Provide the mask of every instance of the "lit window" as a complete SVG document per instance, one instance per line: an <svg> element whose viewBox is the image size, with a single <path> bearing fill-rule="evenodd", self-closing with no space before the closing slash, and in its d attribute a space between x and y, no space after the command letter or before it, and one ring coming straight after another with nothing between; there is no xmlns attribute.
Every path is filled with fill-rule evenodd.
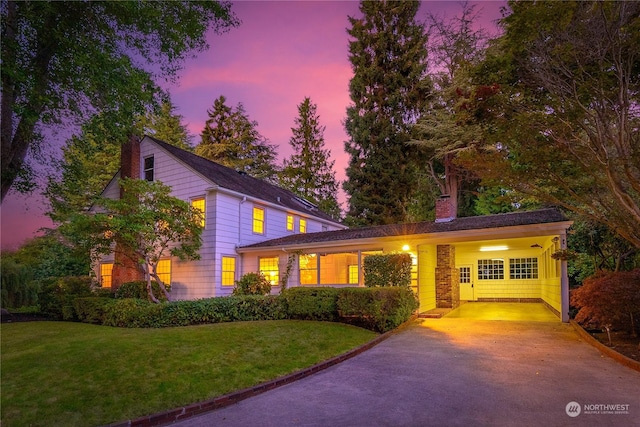
<svg viewBox="0 0 640 427"><path fill-rule="evenodd" d="M510 260L510 279L538 279L538 258L515 258Z"/></svg>
<svg viewBox="0 0 640 427"><path fill-rule="evenodd" d="M287 230L289 231L293 231L294 229L294 219L293 215L289 215L288 213L287 218Z"/></svg>
<svg viewBox="0 0 640 427"><path fill-rule="evenodd" d="M112 279L113 263L104 263L100 265L100 283L103 288L112 288Z"/></svg>
<svg viewBox="0 0 640 427"><path fill-rule="evenodd" d="M156 267L156 271L159 278L166 287L171 285L171 259L163 259L158 262Z"/></svg>
<svg viewBox="0 0 640 427"><path fill-rule="evenodd" d="M257 207L253 207L253 232L259 234L264 234L264 228L265 214L264 209Z"/></svg>
<svg viewBox="0 0 640 427"><path fill-rule="evenodd" d="M279 257L272 257L268 258L259 258L259 269L260 273L264 275L270 282L272 286L278 286L279 282Z"/></svg>
<svg viewBox="0 0 640 427"><path fill-rule="evenodd" d="M460 270L460 283L464 284L468 284L471 283L471 267L466 266L464 267L460 267L459 272Z"/></svg>
<svg viewBox="0 0 640 427"><path fill-rule="evenodd" d="M302 217L299 222L299 232L302 233L306 233L307 229L307 224L306 219L302 219Z"/></svg>
<svg viewBox="0 0 640 427"><path fill-rule="evenodd" d="M348 283L351 284L357 284L359 283L358 270L358 265L349 265L348 268Z"/></svg>
<svg viewBox="0 0 640 427"><path fill-rule="evenodd" d="M144 179L148 181L154 181L154 158L155 157L152 156L144 158Z"/></svg>
<svg viewBox="0 0 640 427"><path fill-rule="evenodd" d="M235 279L236 261L235 257L231 257L223 256L222 259L222 286L234 286Z"/></svg>
<svg viewBox="0 0 640 427"><path fill-rule="evenodd" d="M308 255L300 255L299 259L300 281L301 285L318 285L318 277L317 258L316 254L310 254Z"/></svg>
<svg viewBox="0 0 640 427"><path fill-rule="evenodd" d="M482 260L478 260L478 280L504 280L504 260L500 259L488 259Z"/></svg>
<svg viewBox="0 0 640 427"><path fill-rule="evenodd" d="M202 216L200 224L203 229L205 226L205 213L206 215L205 206L205 199L203 198L196 198L198 199L193 199L191 202L192 207L196 209L202 213Z"/></svg>

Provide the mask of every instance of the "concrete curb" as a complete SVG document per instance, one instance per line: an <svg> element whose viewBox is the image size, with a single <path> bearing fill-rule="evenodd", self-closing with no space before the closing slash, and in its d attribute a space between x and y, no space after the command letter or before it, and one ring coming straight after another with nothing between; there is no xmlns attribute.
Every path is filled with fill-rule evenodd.
<svg viewBox="0 0 640 427"><path fill-rule="evenodd" d="M582 338L588 343L599 350L602 353L615 360L619 363L630 368L640 372L640 362L636 361L621 354L603 344L591 335L585 330L574 320L570 320L570 323L580 336Z"/></svg>
<svg viewBox="0 0 640 427"><path fill-rule="evenodd" d="M383 334L360 346L345 353L323 361L318 364L264 383L205 401L181 407L135 419L111 424L104 427L152 427L169 425L177 421L181 421L211 411L235 404L243 400L290 383L314 374L356 356L373 347L406 327L418 318L414 314L410 319L396 328Z"/></svg>

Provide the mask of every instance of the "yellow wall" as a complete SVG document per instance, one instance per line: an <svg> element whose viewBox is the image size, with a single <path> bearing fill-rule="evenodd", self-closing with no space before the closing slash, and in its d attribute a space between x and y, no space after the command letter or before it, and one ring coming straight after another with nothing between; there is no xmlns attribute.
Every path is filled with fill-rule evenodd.
<svg viewBox="0 0 640 427"><path fill-rule="evenodd" d="M418 295L420 304L419 311L424 312L436 308L435 276L436 258L436 245L418 245Z"/></svg>

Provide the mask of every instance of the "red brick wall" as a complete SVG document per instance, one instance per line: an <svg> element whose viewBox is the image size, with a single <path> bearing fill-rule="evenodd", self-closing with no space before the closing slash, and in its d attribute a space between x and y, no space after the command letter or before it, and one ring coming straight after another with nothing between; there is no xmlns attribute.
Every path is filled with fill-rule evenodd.
<svg viewBox="0 0 640 427"><path fill-rule="evenodd" d="M459 270L455 268L455 247L450 245L437 245L437 265L435 270L436 282L436 307L441 308L456 308L460 305L459 290Z"/></svg>
<svg viewBox="0 0 640 427"><path fill-rule="evenodd" d="M449 221L456 217L456 212L453 212L453 208L452 204L450 200L450 196L442 196L436 200L436 222L440 222Z"/></svg>

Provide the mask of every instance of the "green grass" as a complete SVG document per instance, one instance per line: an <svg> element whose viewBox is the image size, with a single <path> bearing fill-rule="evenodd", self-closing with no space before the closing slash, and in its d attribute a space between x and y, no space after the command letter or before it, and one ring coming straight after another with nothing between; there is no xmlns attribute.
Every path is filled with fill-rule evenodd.
<svg viewBox="0 0 640 427"><path fill-rule="evenodd" d="M66 322L32 322L3 324L1 328L1 387L0 392L2 427L27 426L96 426L138 417L205 400L247 387L293 372L342 353L374 338L376 334L370 331L338 323L302 321L266 321L262 322L243 322L161 329L125 329Z"/></svg>

